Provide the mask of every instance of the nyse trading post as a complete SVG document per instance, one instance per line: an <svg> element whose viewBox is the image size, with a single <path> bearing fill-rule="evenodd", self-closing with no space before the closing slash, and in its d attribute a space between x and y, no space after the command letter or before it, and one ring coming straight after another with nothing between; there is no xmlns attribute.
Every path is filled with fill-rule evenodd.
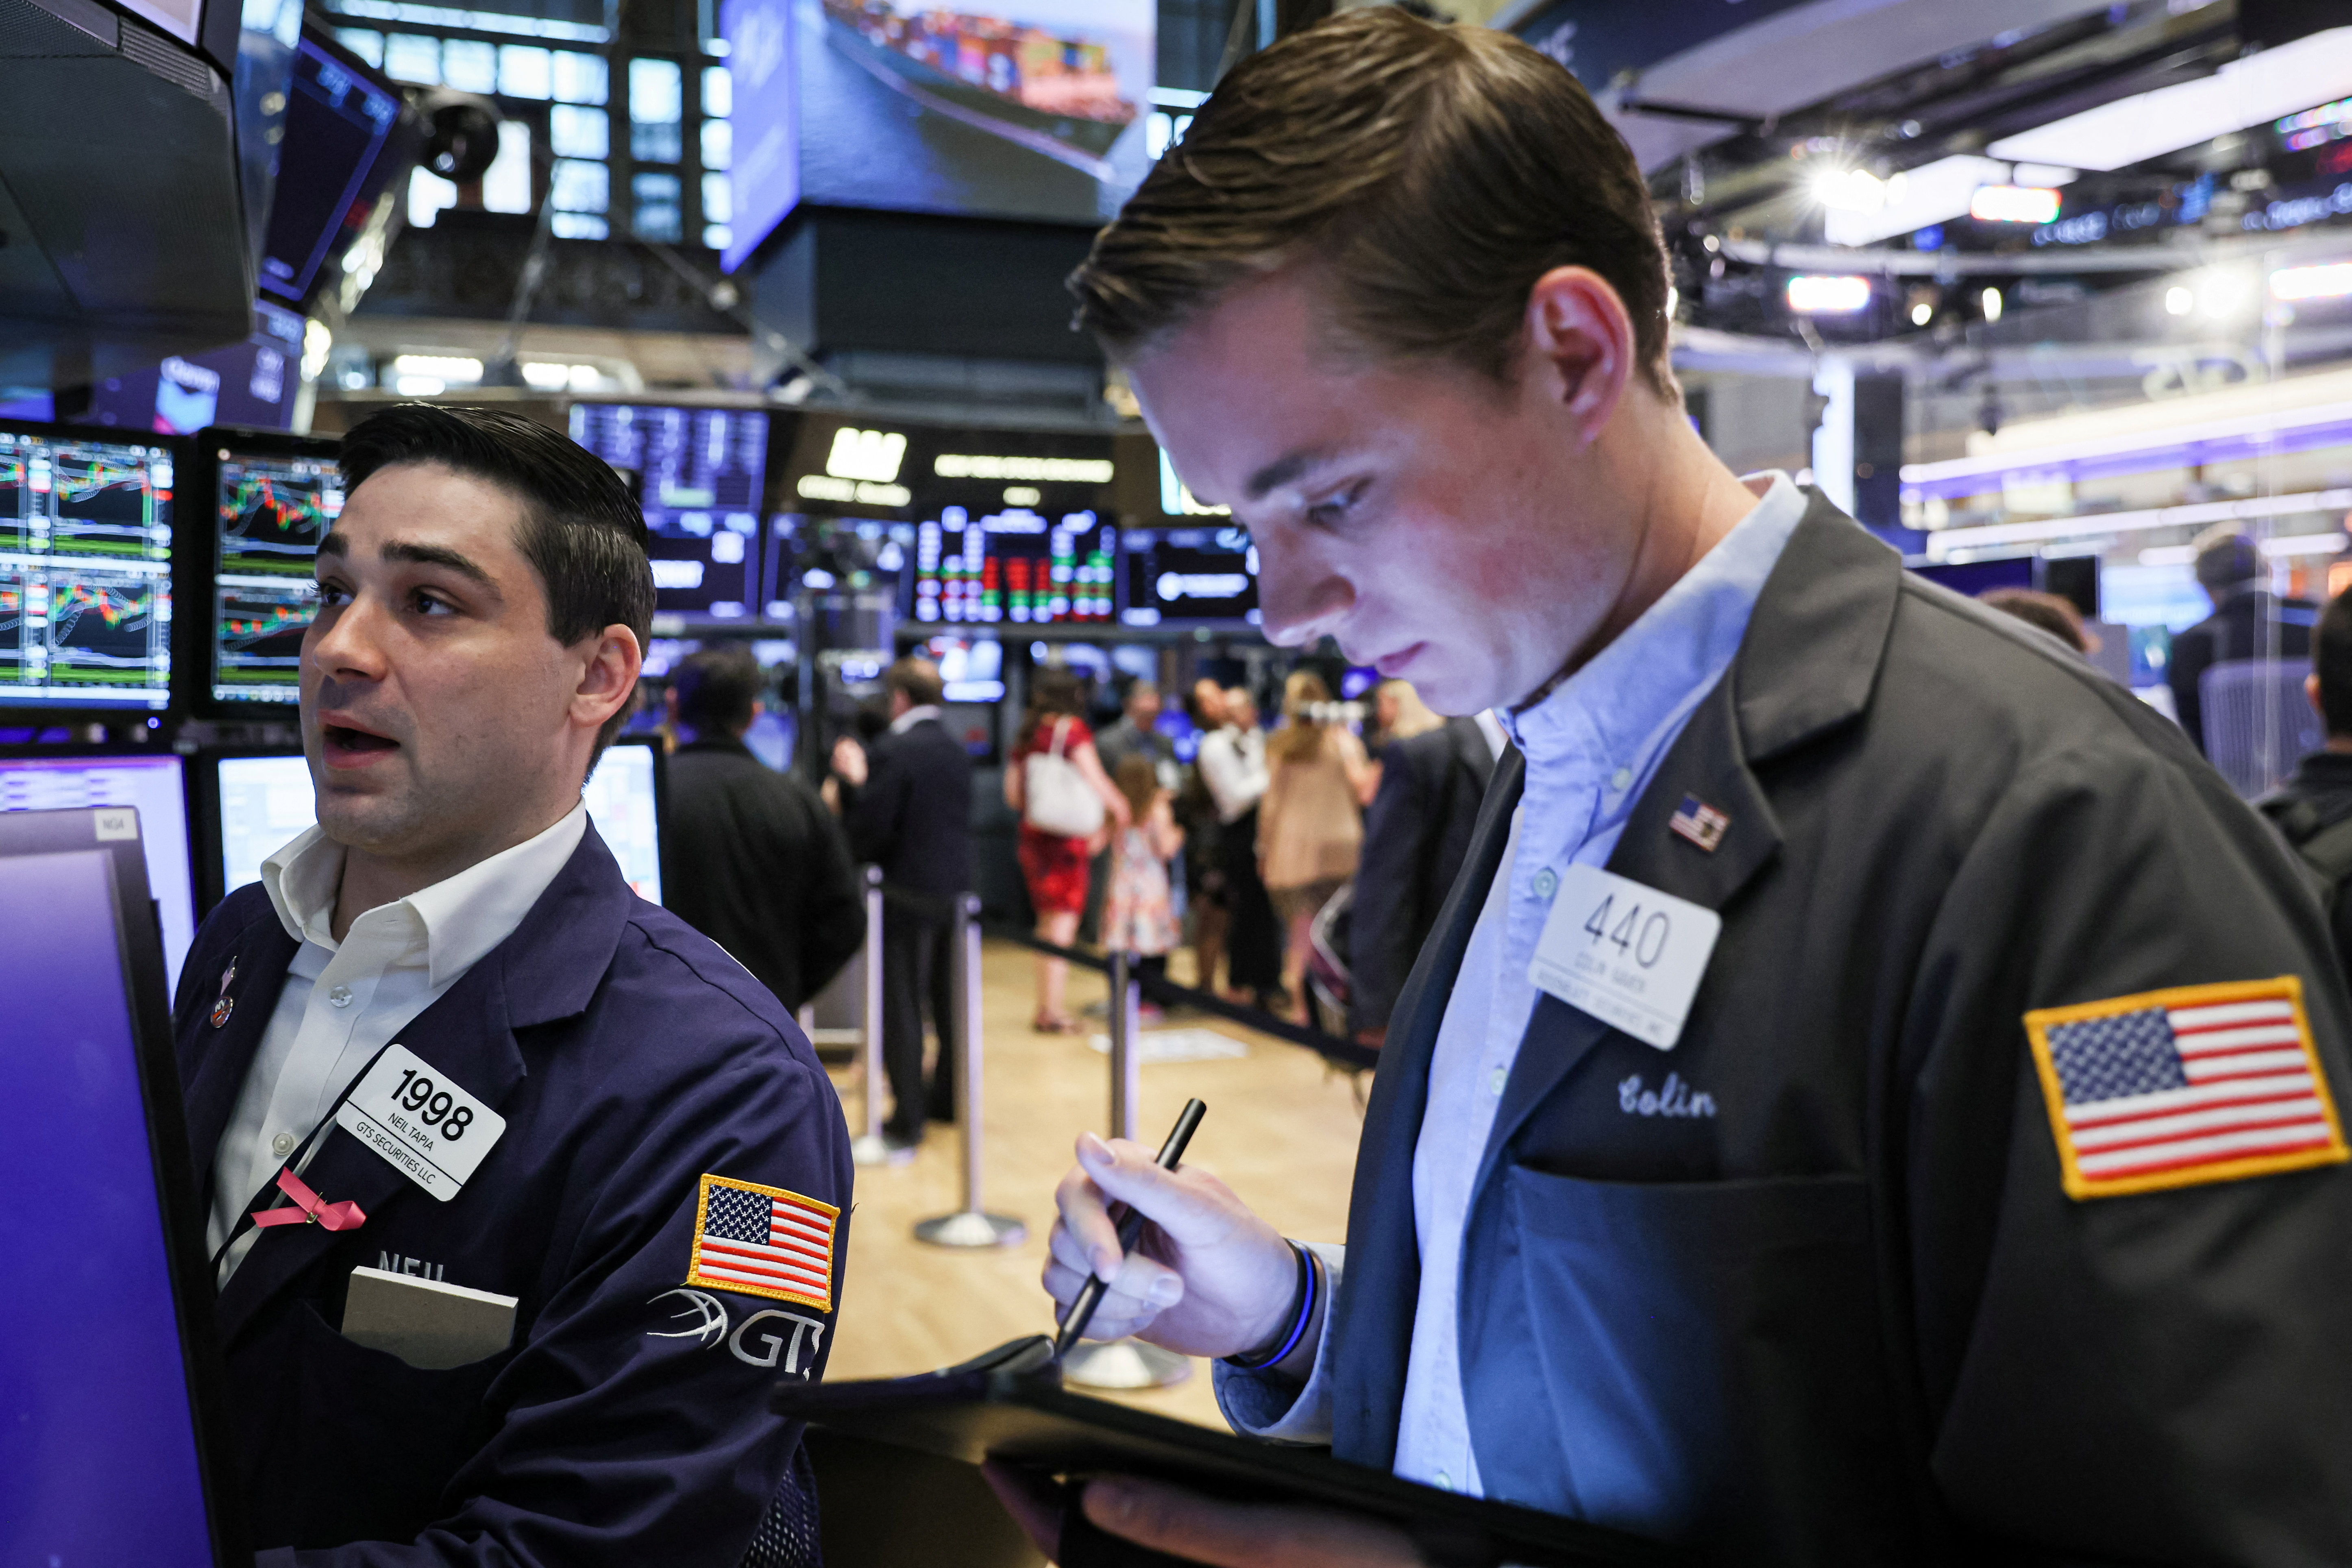
<svg viewBox="0 0 2352 1568"><path fill-rule="evenodd" d="M919 623L975 624L1110 624L1114 618L1114 569L1118 530L1089 510L1066 514L1055 521L1026 507L975 517L961 507L947 507L937 519L916 526L910 614Z"/></svg>
<svg viewBox="0 0 2352 1568"><path fill-rule="evenodd" d="M220 448L214 505L217 543L211 679L213 696L219 701L296 702L301 641L316 605L311 574L318 547L341 510L344 491L336 462L331 457L244 453Z"/></svg>
<svg viewBox="0 0 2352 1568"><path fill-rule="evenodd" d="M1169 624L1258 624L1257 554L1244 529L1228 524L1224 526L1127 531L1120 549L1126 600L1119 619L1128 626L1144 626Z"/></svg>
<svg viewBox="0 0 2352 1568"><path fill-rule="evenodd" d="M163 447L83 439L65 435L0 430L0 707L163 710L169 701L173 456Z"/></svg>
<svg viewBox="0 0 2352 1568"><path fill-rule="evenodd" d="M769 416L759 411L630 405L579 404L571 410L571 437L627 477L639 494L647 524L657 611L691 619L726 621L752 616L761 600L760 519L765 479Z"/></svg>

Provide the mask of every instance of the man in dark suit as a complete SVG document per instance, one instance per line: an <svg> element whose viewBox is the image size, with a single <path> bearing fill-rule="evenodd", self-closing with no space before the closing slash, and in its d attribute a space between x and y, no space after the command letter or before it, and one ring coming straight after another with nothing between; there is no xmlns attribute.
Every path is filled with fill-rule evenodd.
<svg viewBox="0 0 2352 1568"><path fill-rule="evenodd" d="M694 653L680 663L666 697L673 724L690 737L668 761L667 908L721 946L772 992L788 1013L793 1013L834 977L865 940L866 918L860 883L840 825L803 781L761 764L740 739L759 712L757 664L741 649Z"/></svg>
<svg viewBox="0 0 2352 1568"><path fill-rule="evenodd" d="M1485 714L1448 719L1440 727L1393 742L1383 749L1380 788L1365 817L1364 837L1349 910L1350 1028L1364 1044L1380 1044L1403 984L1464 862L1495 761L1507 742L1497 723Z"/></svg>
<svg viewBox="0 0 2352 1568"><path fill-rule="evenodd" d="M2317 607L2305 600L2279 600L2259 585L2264 568L2255 542L2234 525L2223 525L2200 537L2194 570L2213 605L2213 614L2172 640L2167 674L2179 724L2200 752L2206 748L2199 679L2206 670L2217 663L2268 657L2298 660L2309 658Z"/></svg>
<svg viewBox="0 0 2352 1568"><path fill-rule="evenodd" d="M892 711L891 726L872 744L868 771L846 820L856 858L881 867L887 884L937 900L932 909L894 900L886 906L884 1043L894 1107L885 1137L902 1149L919 1144L926 1121L953 1119L951 900L971 889L971 763L963 747L939 721L943 688L935 664L910 657L895 662L884 675ZM923 1069L923 1008L927 1001L941 1043L936 1068L926 1091Z"/></svg>

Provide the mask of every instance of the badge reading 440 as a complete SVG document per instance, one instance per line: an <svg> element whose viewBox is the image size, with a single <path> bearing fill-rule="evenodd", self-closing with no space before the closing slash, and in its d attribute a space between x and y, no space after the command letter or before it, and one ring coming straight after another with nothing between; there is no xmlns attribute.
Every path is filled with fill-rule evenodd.
<svg viewBox="0 0 2352 1568"><path fill-rule="evenodd" d="M389 1046L337 1110L336 1121L437 1200L446 1202L457 1195L506 1129L503 1118L400 1044Z"/></svg>
<svg viewBox="0 0 2352 1568"><path fill-rule="evenodd" d="M1599 868L1572 865L1560 879L1530 966L1529 979L1542 990L1661 1050L1670 1049L1676 1044L1723 923L1716 911Z"/></svg>

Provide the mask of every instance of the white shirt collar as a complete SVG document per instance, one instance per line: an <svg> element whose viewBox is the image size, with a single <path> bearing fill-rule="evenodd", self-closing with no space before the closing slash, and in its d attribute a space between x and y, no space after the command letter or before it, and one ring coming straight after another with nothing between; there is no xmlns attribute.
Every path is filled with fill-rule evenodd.
<svg viewBox="0 0 2352 1568"><path fill-rule="evenodd" d="M920 705L910 708L889 724L889 733L899 734L919 722L939 718L941 710L938 705Z"/></svg>
<svg viewBox="0 0 2352 1568"><path fill-rule="evenodd" d="M1743 482L1769 481L1757 504L1718 542L1616 638L1528 710L1496 714L1532 765L1580 752L1638 773L1654 741L1662 733L1677 732L1687 708L1705 695L1736 655L1762 586L1807 507L1806 496L1783 471L1745 476Z"/></svg>
<svg viewBox="0 0 2352 1568"><path fill-rule="evenodd" d="M403 922L411 922L410 952L422 946L431 985L437 990L457 978L511 933L576 850L587 829L584 800L543 832L397 901L358 917L363 921L389 910ZM295 939L333 952L339 945L331 930L343 868L345 848L314 826L264 860L260 879L284 929Z"/></svg>

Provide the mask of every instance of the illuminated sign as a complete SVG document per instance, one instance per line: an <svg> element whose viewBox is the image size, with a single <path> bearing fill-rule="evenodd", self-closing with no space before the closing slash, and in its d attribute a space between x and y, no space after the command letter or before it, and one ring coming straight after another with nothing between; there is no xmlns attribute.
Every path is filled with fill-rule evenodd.
<svg viewBox="0 0 2352 1568"><path fill-rule="evenodd" d="M906 487L893 483L855 480L850 479L814 474L803 476L796 483L797 495L809 500L891 507L905 507L911 503L911 492ZM863 434L875 435L845 430L842 435ZM903 445L904 437L890 437ZM838 439L835 444L836 454L841 447ZM895 458L890 471L896 473Z"/></svg>
<svg viewBox="0 0 2352 1568"><path fill-rule="evenodd" d="M903 433L841 427L835 432L826 462L826 474L836 479L887 485L898 479L908 439ZM804 485L800 493L810 495ZM815 499L846 499L830 496Z"/></svg>
<svg viewBox="0 0 2352 1568"><path fill-rule="evenodd" d="M1842 314L1862 310L1870 303L1871 289L1868 278L1855 275L1798 275L1790 277L1786 287L1787 308L1799 314Z"/></svg>
<svg viewBox="0 0 2352 1568"><path fill-rule="evenodd" d="M1038 483L1105 484L1112 482L1116 465L1109 459L944 454L934 458L933 472L940 478Z"/></svg>
<svg viewBox="0 0 2352 1568"><path fill-rule="evenodd" d="M1970 200L1969 216L1979 221L2020 223L2038 225L2054 221L2061 205L2060 193L2055 189L2014 185L1986 185L1979 187Z"/></svg>

